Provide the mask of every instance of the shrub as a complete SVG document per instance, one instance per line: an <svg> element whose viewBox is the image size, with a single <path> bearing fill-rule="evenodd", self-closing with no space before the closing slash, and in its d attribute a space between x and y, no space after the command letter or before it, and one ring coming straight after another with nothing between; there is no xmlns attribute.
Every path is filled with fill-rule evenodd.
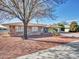
<svg viewBox="0 0 79 59"><path fill-rule="evenodd" d="M70 28L70 32L78 32L79 28L77 27L79 27L77 23L78 22L73 21L72 23L71 21Z"/></svg>
<svg viewBox="0 0 79 59"><path fill-rule="evenodd" d="M59 36L60 34L60 33L54 30L53 31L53 36Z"/></svg>

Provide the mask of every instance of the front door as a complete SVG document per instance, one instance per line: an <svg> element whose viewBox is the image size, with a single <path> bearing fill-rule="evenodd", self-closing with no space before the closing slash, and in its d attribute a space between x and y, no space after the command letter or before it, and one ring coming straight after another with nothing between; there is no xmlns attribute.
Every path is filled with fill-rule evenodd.
<svg viewBox="0 0 79 59"><path fill-rule="evenodd" d="M44 33L48 33L48 28L44 28Z"/></svg>
<svg viewBox="0 0 79 59"><path fill-rule="evenodd" d="M13 25L11 26L10 27L10 33L15 33L16 29L15 31L15 26Z"/></svg>

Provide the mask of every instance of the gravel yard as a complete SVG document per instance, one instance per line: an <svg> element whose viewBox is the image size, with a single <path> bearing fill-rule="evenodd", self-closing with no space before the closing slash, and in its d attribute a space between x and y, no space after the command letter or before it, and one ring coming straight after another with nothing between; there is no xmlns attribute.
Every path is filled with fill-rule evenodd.
<svg viewBox="0 0 79 59"><path fill-rule="evenodd" d="M34 39L29 38L28 40L24 40L20 37L0 37L0 59L14 59L20 56L26 55L37 52L38 51L45 50L46 49L53 48L60 45L65 44L72 41L77 40L79 39L62 38L60 37L52 37L38 38L32 38Z"/></svg>

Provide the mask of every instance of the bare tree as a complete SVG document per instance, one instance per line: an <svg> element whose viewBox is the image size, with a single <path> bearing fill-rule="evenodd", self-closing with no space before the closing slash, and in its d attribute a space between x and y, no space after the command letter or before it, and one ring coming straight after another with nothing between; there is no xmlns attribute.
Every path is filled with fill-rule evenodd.
<svg viewBox="0 0 79 59"><path fill-rule="evenodd" d="M33 19L34 18L40 18L45 17L49 17L53 18L52 12L54 7L54 4L58 4L62 3L63 0L0 0L0 10L8 13L9 14L14 16L18 18L23 22L24 26L24 38L27 39L27 28L29 21Z"/></svg>

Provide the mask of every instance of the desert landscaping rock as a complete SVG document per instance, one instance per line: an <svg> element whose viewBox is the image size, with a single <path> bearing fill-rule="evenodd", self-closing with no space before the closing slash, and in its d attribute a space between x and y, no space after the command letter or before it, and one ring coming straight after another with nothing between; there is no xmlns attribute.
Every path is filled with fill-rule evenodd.
<svg viewBox="0 0 79 59"><path fill-rule="evenodd" d="M27 55L16 58L17 59L79 59L79 42L72 42L70 43L58 46L54 48L49 48L51 49L44 50L34 53Z"/></svg>
<svg viewBox="0 0 79 59"><path fill-rule="evenodd" d="M74 41L79 42L79 39L75 39L62 37L52 37L38 38L33 38L33 40L31 40L31 38L28 40L23 40L23 38L19 37L0 37L0 59L16 59L16 58L21 56L25 56L25 57L21 59L27 58L26 57L27 54L27 57L29 53L30 55L29 56L34 55L34 57L30 57L31 59L35 58L36 59L36 58L39 59L43 58L42 59L46 58L44 59L53 58L53 59L56 58L51 56L56 56L53 52L56 52L54 51L59 49L59 50L62 48L59 48L61 44L61 47L63 45L63 51L65 49L69 49L65 47L64 48L65 45L62 44L66 44L69 42ZM74 46L75 47L71 49L76 50L74 48L77 46L79 46L78 43L75 43ZM53 49L56 47L58 49ZM70 45L73 46L73 44ZM66 46L68 47L69 47L71 46ZM78 52L75 53L78 54ZM50 56L48 56L49 54ZM77 49L78 51L78 48ZM38 51L40 52L37 52ZM32 53L34 54L31 54ZM41 56L43 57L40 57Z"/></svg>

